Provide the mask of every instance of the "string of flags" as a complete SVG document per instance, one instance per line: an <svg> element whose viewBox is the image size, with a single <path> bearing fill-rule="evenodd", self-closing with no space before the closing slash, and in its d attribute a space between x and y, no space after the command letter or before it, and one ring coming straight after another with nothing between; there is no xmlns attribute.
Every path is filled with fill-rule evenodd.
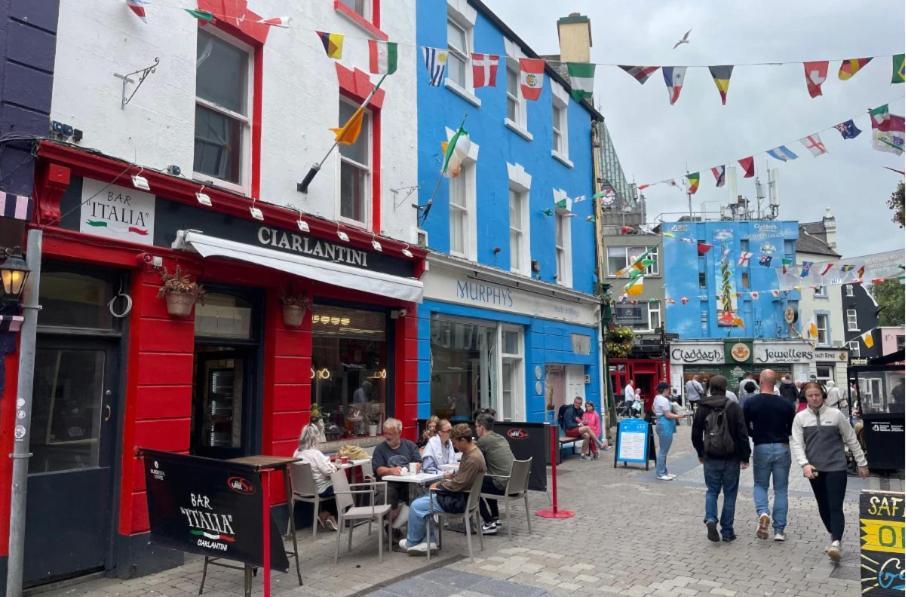
<svg viewBox="0 0 906 597"><path fill-rule="evenodd" d="M906 121L903 116L891 114L888 103L869 110L868 114L872 129L872 147L877 150L901 155L906 147ZM826 145L820 134L832 130L837 131L843 140L855 139L863 132L855 123L857 116L801 138L795 142L815 158L829 153ZM658 185L668 185L683 190L692 196L700 189L701 171L696 171L677 177L663 179L655 182L637 184L639 191ZM779 145L763 152L776 161L787 162L798 159L800 155L790 148L791 143ZM752 154L736 161L743 174L743 178L752 178L755 174L755 157L759 154ZM717 188L725 186L727 164L709 167ZM686 184L681 185L677 182L678 178Z"/></svg>

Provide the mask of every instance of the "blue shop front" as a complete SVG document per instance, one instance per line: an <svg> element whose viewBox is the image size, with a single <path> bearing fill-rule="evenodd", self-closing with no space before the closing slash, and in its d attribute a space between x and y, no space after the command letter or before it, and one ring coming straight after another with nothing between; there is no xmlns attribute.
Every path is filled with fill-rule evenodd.
<svg viewBox="0 0 906 597"><path fill-rule="evenodd" d="M494 408L500 420L538 422L553 421L559 406L570 402L577 396L594 403L599 412L602 393L600 372L599 305L596 297L562 286L515 275L469 261L437 253L429 253L429 269L423 276L425 299L418 309L418 348L419 362L418 411L420 419L435 415L457 422L468 422L476 410Z"/></svg>

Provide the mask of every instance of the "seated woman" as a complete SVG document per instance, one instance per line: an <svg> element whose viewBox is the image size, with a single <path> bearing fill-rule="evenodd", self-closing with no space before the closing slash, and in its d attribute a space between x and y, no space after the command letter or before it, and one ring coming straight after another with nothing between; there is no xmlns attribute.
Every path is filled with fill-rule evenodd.
<svg viewBox="0 0 906 597"><path fill-rule="evenodd" d="M335 500L330 500L334 495L334 490L331 483L330 475L338 470L321 451L318 447L320 443L319 429L314 425L309 424L303 427L298 442L298 446L293 456L302 460L310 465L317 492L322 501L326 499L319 512L319 520L322 527L337 531L336 510Z"/></svg>
<svg viewBox="0 0 906 597"><path fill-rule="evenodd" d="M441 419L437 425L437 434L430 438L423 451L422 459L426 466L432 466L436 469L443 465L456 464L456 458L453 444L451 440L452 424L447 419ZM428 461L429 456L433 462Z"/></svg>
<svg viewBox="0 0 906 597"><path fill-rule="evenodd" d="M592 439L595 443L596 448L605 450L609 449L607 442L606 437L602 436L601 429L601 418L595 410L594 402L586 401L585 406L585 411L582 416L582 423L590 429L593 435ZM597 459L597 450L593 450L592 455Z"/></svg>
<svg viewBox="0 0 906 597"><path fill-rule="evenodd" d="M425 428L416 444L419 449L423 449L427 444L431 438L435 436L437 432L437 427L441 419L437 415L433 415L426 420Z"/></svg>

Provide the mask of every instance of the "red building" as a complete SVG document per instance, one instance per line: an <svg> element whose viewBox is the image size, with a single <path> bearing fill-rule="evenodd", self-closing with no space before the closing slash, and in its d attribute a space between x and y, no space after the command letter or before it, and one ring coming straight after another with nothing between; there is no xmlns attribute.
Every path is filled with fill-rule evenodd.
<svg viewBox="0 0 906 597"><path fill-rule="evenodd" d="M415 309L420 300L425 251L363 229L307 216L266 203L251 204L247 198L214 188L204 189L211 205L198 196L199 184L77 148L44 141L38 147L32 226L44 230L40 295L29 473L25 579L33 584L98 569L129 577L174 564L180 554L149 545L144 473L135 449L143 447L222 458L251 454L290 455L315 403L319 406L328 439L363 441L386 416L400 417L410 434L416 417L417 341ZM206 300L184 317L169 314L167 301L158 297L164 269L171 274L177 269L207 289ZM5 389L0 406L0 450L11 452L15 412L18 353L7 356ZM6 557L10 495L0 492L0 556ZM306 307L300 326L286 320L281 297L294 296ZM11 459L1 458L0 486L9 487ZM282 480L274 476L273 504L285 502Z"/></svg>

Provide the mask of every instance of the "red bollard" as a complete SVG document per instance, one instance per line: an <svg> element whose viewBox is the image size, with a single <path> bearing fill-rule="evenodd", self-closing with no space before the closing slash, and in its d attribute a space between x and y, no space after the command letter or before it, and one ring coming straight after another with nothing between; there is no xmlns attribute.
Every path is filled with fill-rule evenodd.
<svg viewBox="0 0 906 597"><path fill-rule="evenodd" d="M560 510L558 507L557 482L557 477L556 470L559 445L557 433L557 426L551 424L550 432L552 479L552 508L544 508L536 511L536 516L547 518L562 519L571 518L575 515L574 511L568 510Z"/></svg>

